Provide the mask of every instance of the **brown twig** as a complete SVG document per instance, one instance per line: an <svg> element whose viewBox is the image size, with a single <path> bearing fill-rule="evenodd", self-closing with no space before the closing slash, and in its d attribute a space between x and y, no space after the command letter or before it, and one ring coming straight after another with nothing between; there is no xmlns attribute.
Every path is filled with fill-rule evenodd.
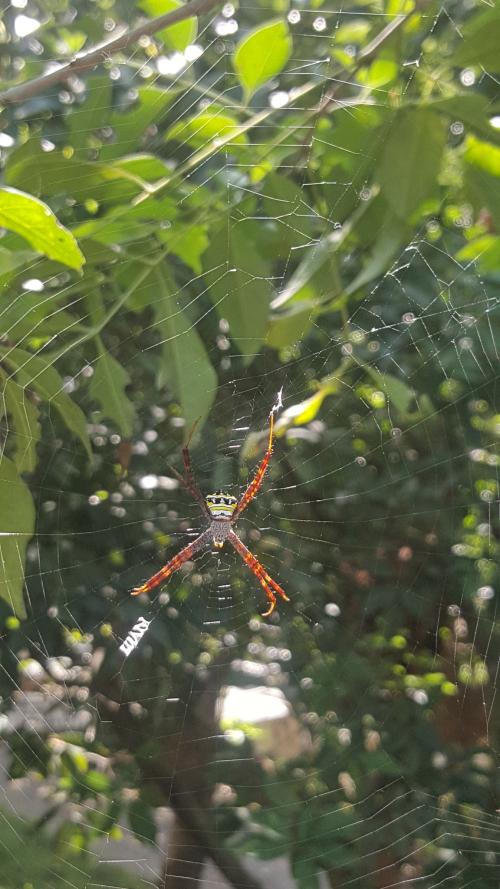
<svg viewBox="0 0 500 889"><path fill-rule="evenodd" d="M136 27L121 33L107 42L99 45L85 53L78 54L68 63L55 70L10 88L0 93L0 105L4 106L16 104L34 96L78 73L94 68L106 61L114 54L137 42L139 38L145 35L150 36L160 31L188 18L194 17L208 11L217 5L220 0L191 0L185 5L148 21Z"/></svg>

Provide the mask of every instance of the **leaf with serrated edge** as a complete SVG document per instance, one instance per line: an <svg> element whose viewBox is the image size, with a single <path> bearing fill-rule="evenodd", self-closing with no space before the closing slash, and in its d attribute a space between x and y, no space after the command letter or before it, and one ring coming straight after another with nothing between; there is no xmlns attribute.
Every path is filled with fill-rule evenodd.
<svg viewBox="0 0 500 889"><path fill-rule="evenodd" d="M32 247L48 257L74 269L80 269L86 260L79 248L76 240L69 230L62 226L48 206L38 199L30 195L12 188L0 188L0 225L18 234L26 240Z"/></svg>
<svg viewBox="0 0 500 889"><path fill-rule="evenodd" d="M26 613L23 596L24 578L24 566L27 546L34 532L35 520L35 510L32 497L28 487L18 474L15 464L3 455L0 459L0 513L2 517L0 539L0 596L12 609L18 618L26 618Z"/></svg>

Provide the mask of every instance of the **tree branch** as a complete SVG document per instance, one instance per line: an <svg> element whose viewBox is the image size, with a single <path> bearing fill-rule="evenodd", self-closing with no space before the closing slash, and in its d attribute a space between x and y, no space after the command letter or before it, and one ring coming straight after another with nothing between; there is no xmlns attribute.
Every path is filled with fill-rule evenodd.
<svg viewBox="0 0 500 889"><path fill-rule="evenodd" d="M191 0L185 5L180 7L124 32L106 42L82 54L78 54L68 63L53 71L0 92L0 104L6 106L19 103L44 91L54 85L66 80L71 76L96 67L104 62L109 60L111 56L137 42L142 35L150 36L181 21L201 14L210 10L218 4L219 0Z"/></svg>

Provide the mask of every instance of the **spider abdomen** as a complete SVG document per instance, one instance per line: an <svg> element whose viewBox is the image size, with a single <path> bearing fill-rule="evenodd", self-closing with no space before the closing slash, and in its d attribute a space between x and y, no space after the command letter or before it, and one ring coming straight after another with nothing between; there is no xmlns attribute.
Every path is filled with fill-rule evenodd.
<svg viewBox="0 0 500 889"><path fill-rule="evenodd" d="M214 546L217 548L222 548L226 539L227 539L230 533L232 525L231 519L227 518L218 518L212 520L210 529L213 539Z"/></svg>

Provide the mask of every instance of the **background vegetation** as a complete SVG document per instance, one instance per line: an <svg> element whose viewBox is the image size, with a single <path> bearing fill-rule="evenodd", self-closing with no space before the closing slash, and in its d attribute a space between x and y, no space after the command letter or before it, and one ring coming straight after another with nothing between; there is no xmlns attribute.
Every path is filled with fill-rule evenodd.
<svg viewBox="0 0 500 889"><path fill-rule="evenodd" d="M177 817L161 887L197 885L205 859L213 859L233 886L259 886L240 856L287 857L298 889L317 889L322 873L332 886L498 886L498 841L494 689L499 647L494 602L498 584L498 404L500 226L500 10L482 3L385 0L344 4L342 14L323 4L268 0L210 12L145 37L99 66L17 96L3 92L1 147L0 434L1 731L9 748L11 777L34 773L51 787L47 850L95 883L125 886L124 878L93 875L92 841L119 835L118 820L150 844L156 843L155 809L169 804ZM145 607L127 592L172 555L199 518L174 476L186 430L200 416L194 455L203 491L223 484L238 492L262 453L268 411L282 384L286 389L273 466L242 532L293 600L268 622L258 617L263 603L254 578L228 553L223 558L231 599L221 604L218 562L209 555L169 583L165 605L139 650L124 664L117 645ZM0 74L5 88L38 77L50 62L87 51L120 24L137 24L178 7L176 0L27 1L6 8L0 30ZM293 759L273 744L259 754L249 726L220 726L217 705L224 686L281 687L309 741ZM23 873L24 885L81 885L52 866L49 877ZM20 845L6 843L6 856L21 862Z"/></svg>

